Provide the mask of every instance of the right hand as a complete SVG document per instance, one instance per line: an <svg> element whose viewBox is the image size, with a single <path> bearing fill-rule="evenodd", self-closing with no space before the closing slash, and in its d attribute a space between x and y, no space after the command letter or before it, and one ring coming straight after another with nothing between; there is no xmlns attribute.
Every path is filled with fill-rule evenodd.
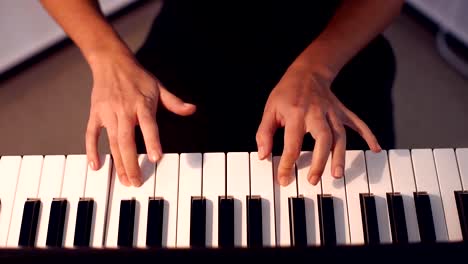
<svg viewBox="0 0 468 264"><path fill-rule="evenodd" d="M94 80L92 92L90 111L86 134L86 149L89 166L95 171L101 166L97 149L98 139L102 128L106 128L114 164L121 183L127 186L141 186L142 182L140 169L138 164L135 140L135 126L139 124L141 128L148 156L151 161L156 162L162 157L162 152L156 120L156 112L158 101L161 100L163 106L173 113L184 116L193 114L196 110L195 105L185 103L174 95L166 90L156 78L142 68L132 55L114 55L102 56L90 63Z"/></svg>

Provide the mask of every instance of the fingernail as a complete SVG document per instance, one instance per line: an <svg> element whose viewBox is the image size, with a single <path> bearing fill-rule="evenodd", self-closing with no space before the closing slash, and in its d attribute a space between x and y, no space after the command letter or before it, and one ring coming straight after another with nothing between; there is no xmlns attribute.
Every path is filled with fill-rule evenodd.
<svg viewBox="0 0 468 264"><path fill-rule="evenodd" d="M262 146L261 145L258 149L258 155L259 159L262 159L264 156L264 147Z"/></svg>
<svg viewBox="0 0 468 264"><path fill-rule="evenodd" d="M137 187L141 186L142 183L140 179L136 178L130 178L130 180L132 184L132 185Z"/></svg>
<svg viewBox="0 0 468 264"><path fill-rule="evenodd" d="M123 176L121 180L121 183L125 186L129 187L131 184L126 176Z"/></svg>
<svg viewBox="0 0 468 264"><path fill-rule="evenodd" d="M95 170L96 170L96 167L94 161L91 161L89 164L92 169Z"/></svg>
<svg viewBox="0 0 468 264"><path fill-rule="evenodd" d="M309 177L308 180L309 183L315 186L315 184L316 186L318 182L318 178L320 177L313 175Z"/></svg>
<svg viewBox="0 0 468 264"><path fill-rule="evenodd" d="M289 177L280 177L279 180L280 185L284 186L288 185L289 181Z"/></svg>
<svg viewBox="0 0 468 264"><path fill-rule="evenodd" d="M334 171L334 175L333 176L337 178L339 178L343 177L344 173L344 170L342 166L337 166Z"/></svg>
<svg viewBox="0 0 468 264"><path fill-rule="evenodd" d="M155 152L155 154L154 152L151 156L151 158L153 162L157 162L159 160L160 156L159 154Z"/></svg>

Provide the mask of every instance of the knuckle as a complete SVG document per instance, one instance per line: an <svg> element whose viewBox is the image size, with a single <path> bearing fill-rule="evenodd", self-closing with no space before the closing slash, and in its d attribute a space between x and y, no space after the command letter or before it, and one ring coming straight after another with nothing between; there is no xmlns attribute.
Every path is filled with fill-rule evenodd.
<svg viewBox="0 0 468 264"><path fill-rule="evenodd" d="M332 134L330 130L331 129L328 129L324 127L320 129L317 133L317 137L323 140L331 140L332 138Z"/></svg>
<svg viewBox="0 0 468 264"><path fill-rule="evenodd" d="M147 96L143 95L138 99L137 104L144 109L148 110L152 110L155 108L156 104L156 100L154 97L150 96Z"/></svg>
<svg viewBox="0 0 468 264"><path fill-rule="evenodd" d="M320 168L314 167L316 168L311 168L310 170L310 174L313 175L319 175L321 178L322 174L323 176L324 168Z"/></svg>
<svg viewBox="0 0 468 264"><path fill-rule="evenodd" d="M133 134L131 130L127 129L122 129L124 130L120 131L119 136L119 141L122 143L128 143L131 138Z"/></svg>
<svg viewBox="0 0 468 264"><path fill-rule="evenodd" d="M291 164L291 166L293 166L295 161L299 156L300 155L300 151L292 148L289 148L285 150L283 156L284 156L284 160L286 163L287 164Z"/></svg>
<svg viewBox="0 0 468 264"><path fill-rule="evenodd" d="M127 177L125 170L121 169L117 169L117 172L120 177Z"/></svg>
<svg viewBox="0 0 468 264"><path fill-rule="evenodd" d="M308 116L311 121L324 120L324 114L322 110L315 106L313 108L309 110L308 115Z"/></svg>
<svg viewBox="0 0 468 264"><path fill-rule="evenodd" d="M333 135L335 139L341 139L346 137L346 133L345 129L343 125L340 124L338 125L333 126Z"/></svg>
<svg viewBox="0 0 468 264"><path fill-rule="evenodd" d="M297 106L293 106L289 109L289 113L288 116L293 119L298 120L303 120L305 116L306 113L303 107Z"/></svg>
<svg viewBox="0 0 468 264"><path fill-rule="evenodd" d="M283 164L278 170L279 174L283 175L290 176L289 173L294 167L294 164L292 163L285 163L287 164Z"/></svg>
<svg viewBox="0 0 468 264"><path fill-rule="evenodd" d="M256 134L256 141L259 142L263 142L264 140L264 132L260 131L259 130Z"/></svg>
<svg viewBox="0 0 468 264"><path fill-rule="evenodd" d="M88 128L85 133L85 137L87 140L91 140L96 136L96 132L91 128Z"/></svg>

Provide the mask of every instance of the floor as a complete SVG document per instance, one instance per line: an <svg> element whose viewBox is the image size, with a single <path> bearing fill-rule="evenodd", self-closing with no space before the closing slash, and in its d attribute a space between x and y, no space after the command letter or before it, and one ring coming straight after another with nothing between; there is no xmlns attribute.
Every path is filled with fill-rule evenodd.
<svg viewBox="0 0 468 264"><path fill-rule="evenodd" d="M0 155L50 154L85 154L84 137L89 108L89 99L92 81L89 69L76 47L68 45L36 64L28 68L7 80L0 81ZM433 34L411 16L402 13L388 29L385 33L393 45L398 60L398 72L394 91L395 119L398 148L468 147L468 103L468 81L450 67L436 52ZM137 49L142 42L155 14L160 8L159 1L148 1L148 3L113 21L114 26L133 50ZM104 132L100 140L100 152L109 153L107 139Z"/></svg>

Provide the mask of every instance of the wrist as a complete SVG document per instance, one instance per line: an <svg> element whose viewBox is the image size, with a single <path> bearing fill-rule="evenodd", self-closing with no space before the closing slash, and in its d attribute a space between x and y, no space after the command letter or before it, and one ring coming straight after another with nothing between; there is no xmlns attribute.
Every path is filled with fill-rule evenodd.
<svg viewBox="0 0 468 264"><path fill-rule="evenodd" d="M112 45L101 45L82 52L86 60L93 71L97 68L100 68L103 64L112 63L110 62L135 61L134 56L132 52L125 44L121 43L117 43Z"/></svg>
<svg viewBox="0 0 468 264"><path fill-rule="evenodd" d="M300 72L318 80L318 81L326 86L330 87L333 81L337 74L337 73L326 64L307 59L301 58L301 55L291 64L289 68L297 72Z"/></svg>
<svg viewBox="0 0 468 264"><path fill-rule="evenodd" d="M136 65L137 63L135 58L131 51L127 50L102 50L100 51L96 51L87 55L86 59L90 67L93 74L101 71L105 67L112 67L118 65Z"/></svg>
<svg viewBox="0 0 468 264"><path fill-rule="evenodd" d="M294 64L298 67L302 67L318 74L331 82L338 74L340 70L346 62L342 52L339 50L331 48L333 46L331 42L318 38L310 44L296 59L293 64Z"/></svg>

